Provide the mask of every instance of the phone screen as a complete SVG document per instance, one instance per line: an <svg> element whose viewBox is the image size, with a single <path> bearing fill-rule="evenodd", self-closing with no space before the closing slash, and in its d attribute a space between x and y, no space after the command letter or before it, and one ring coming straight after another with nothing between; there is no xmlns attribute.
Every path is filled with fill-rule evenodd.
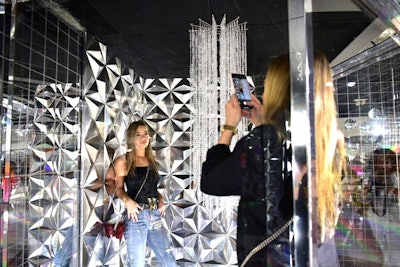
<svg viewBox="0 0 400 267"><path fill-rule="evenodd" d="M233 73L231 75L232 83L235 95L236 95L243 109L244 108L252 108L246 104L248 103L246 102L251 101L251 95L250 86L248 82L245 74L241 74Z"/></svg>

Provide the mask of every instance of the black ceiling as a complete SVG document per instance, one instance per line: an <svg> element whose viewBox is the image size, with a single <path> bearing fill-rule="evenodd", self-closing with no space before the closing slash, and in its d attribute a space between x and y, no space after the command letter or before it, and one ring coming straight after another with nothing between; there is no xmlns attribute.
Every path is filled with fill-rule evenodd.
<svg viewBox="0 0 400 267"><path fill-rule="evenodd" d="M189 77L190 52L189 41L189 31L192 24L199 25L199 18L210 23L213 15L219 25L225 14L227 23L238 17L240 23L246 22L248 30L247 37L248 74L256 80L262 80L270 60L280 54L288 51L287 1L274 0L128 0L119 0L115 1L105 0L58 0L57 3L63 7L86 29L88 33L95 36L129 67L142 77L147 78L158 78ZM315 48L324 52L331 61L371 23L371 19L359 11L336 11L325 7L322 12L313 12L314 44ZM321 2L336 2L325 0Z"/></svg>

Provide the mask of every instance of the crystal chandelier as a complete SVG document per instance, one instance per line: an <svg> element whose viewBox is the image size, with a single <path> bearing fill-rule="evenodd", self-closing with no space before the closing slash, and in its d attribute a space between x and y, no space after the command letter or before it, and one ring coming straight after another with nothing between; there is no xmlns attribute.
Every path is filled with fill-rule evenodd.
<svg viewBox="0 0 400 267"><path fill-rule="evenodd" d="M191 162L191 172L194 178L194 186L197 190L199 201L207 207L212 208L224 206L227 210L231 210L237 206L239 197L218 197L207 195L201 192L199 188L201 173L201 167L206 158L206 151L218 142L220 125L224 123L225 104L231 95L229 73L247 73L247 55L246 32L246 23L239 23L239 17L227 24L225 15L218 26L213 15L211 25L199 18L199 25L191 25L190 36L190 77L191 85L194 89L192 118L193 124L193 128L191 140L191 146L193 150ZM240 138L246 130L246 120L238 126L238 134L235 138ZM232 145L238 140L234 139Z"/></svg>

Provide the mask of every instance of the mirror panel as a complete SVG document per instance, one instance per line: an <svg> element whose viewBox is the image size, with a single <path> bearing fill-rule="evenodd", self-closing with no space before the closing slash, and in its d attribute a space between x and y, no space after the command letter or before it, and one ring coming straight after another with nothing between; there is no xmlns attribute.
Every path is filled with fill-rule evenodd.
<svg viewBox="0 0 400 267"><path fill-rule="evenodd" d="M51 264L61 259L69 259L71 266L112 262L120 266L124 264L125 243L104 237L101 225L105 219L108 197L112 191L112 181L107 192L106 173L116 156L124 153L124 129L129 121L144 117L150 126L155 153L160 160L161 180L159 190L168 201L168 210L165 222L175 247L174 254L181 266L188 266L192 264L235 265L236 212L227 213L222 208L210 211L199 200L198 189L190 172L191 154L190 140L192 136L193 89L187 77L160 77L142 78L139 72L124 62L128 55L116 57L117 51L92 37L93 31L86 37L85 29L63 12L59 13L47 1L6 4L0 1L1 37L0 91L3 97L1 116L2 166L4 173L2 181L1 225L5 231L0 237L3 245L1 255L6 255L9 264ZM306 25L312 27L313 47L329 54L335 81L340 125L345 135L348 152L349 168L343 180L345 190L342 215L339 219L336 242L341 264L359 263L381 266L384 261L399 262L391 251L399 251L396 245L397 235L388 229L399 228L388 216L397 216L395 205L398 200L390 190L386 191L376 185L370 164L372 151L377 148L389 148L398 152L398 47L396 2L378 1L387 5L376 6L374 1L341 1L315 1L311 7L309 1L280 2L269 9L246 10L245 2L237 2L245 12L230 13L229 21L238 15L259 14L257 23L247 25L249 47L267 47L265 43L274 43L263 55L249 57L247 62L258 62L249 69L261 71L252 73L256 96L261 96L267 62L282 51L301 51L301 65L306 69L306 52L311 41L301 40L301 36L290 43L298 48L289 47L289 34L288 9L297 12L296 5L304 6L303 18L310 16L312 24L296 25L306 32ZM201 16L197 14L184 22L186 37L191 23L196 23L199 17L211 21L210 10L234 10L234 5L210 2L209 12ZM82 248L71 255L60 249L72 237L77 237L72 245ZM107 29L125 28L118 24L111 26L98 19L92 21L97 27ZM301 92L301 104L295 96L293 105L306 104L306 89ZM153 33L152 42L168 44L161 38ZM386 212L384 217L372 210L372 204ZM395 242L387 243L381 231L386 231ZM265 36L264 42L258 44L254 34ZM153 61L160 65L169 60L153 57ZM273 41L276 36L285 41L282 46ZM325 49L330 46L343 48L341 52ZM355 38L351 44L346 44L347 34ZM216 20L220 21L224 12L219 12ZM263 33L274 30L273 36ZM399 188L395 179L392 188ZM282 12L270 12L279 7ZM155 255L148 253L151 262ZM83 227L70 227L78 224ZM307 88L303 82L300 87Z"/></svg>

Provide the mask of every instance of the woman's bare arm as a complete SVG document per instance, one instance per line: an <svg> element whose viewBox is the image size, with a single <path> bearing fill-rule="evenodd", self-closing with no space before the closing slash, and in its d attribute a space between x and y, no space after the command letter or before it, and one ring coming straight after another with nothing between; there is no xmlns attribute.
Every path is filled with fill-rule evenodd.
<svg viewBox="0 0 400 267"><path fill-rule="evenodd" d="M138 221L138 217L139 210L143 210L143 207L141 206L135 201L129 197L124 188L124 181L126 174L127 176L126 161L126 157L124 156L120 156L115 160L114 165L115 177L116 195L125 203L127 210L127 216L134 221Z"/></svg>
<svg viewBox="0 0 400 267"><path fill-rule="evenodd" d="M116 195L125 202L129 198L124 189L124 179L126 175L126 160L125 156L119 156L114 162L114 175L115 187Z"/></svg>

